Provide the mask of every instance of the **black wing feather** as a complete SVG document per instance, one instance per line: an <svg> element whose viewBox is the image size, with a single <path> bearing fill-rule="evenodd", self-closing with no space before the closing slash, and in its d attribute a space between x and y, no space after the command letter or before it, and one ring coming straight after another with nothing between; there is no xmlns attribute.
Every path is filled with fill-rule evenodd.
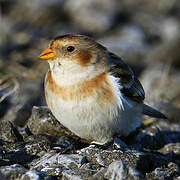
<svg viewBox="0 0 180 180"><path fill-rule="evenodd" d="M144 90L141 84L134 74L130 67L118 56L110 52L108 52L108 62L110 66L109 72L112 72L114 76L119 78L119 82L121 86L120 90L122 94L128 98L139 103L143 103L145 96Z"/></svg>

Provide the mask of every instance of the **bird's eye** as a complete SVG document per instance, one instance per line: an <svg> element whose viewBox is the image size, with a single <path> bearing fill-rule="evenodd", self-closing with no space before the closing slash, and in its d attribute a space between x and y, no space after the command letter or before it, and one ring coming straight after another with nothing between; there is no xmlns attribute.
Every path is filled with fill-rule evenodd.
<svg viewBox="0 0 180 180"><path fill-rule="evenodd" d="M72 46L68 46L67 49L68 52L70 52L74 51L75 48Z"/></svg>

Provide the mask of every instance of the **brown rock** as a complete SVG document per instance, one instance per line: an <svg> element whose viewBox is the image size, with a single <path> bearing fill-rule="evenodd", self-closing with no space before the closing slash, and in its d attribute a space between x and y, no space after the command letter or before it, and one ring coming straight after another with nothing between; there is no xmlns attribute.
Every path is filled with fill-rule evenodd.
<svg viewBox="0 0 180 180"><path fill-rule="evenodd" d="M0 121L0 139L2 139L4 141L13 142L22 141L23 139L21 135L20 135L18 131L13 125L10 121L7 121L4 120Z"/></svg>
<svg viewBox="0 0 180 180"><path fill-rule="evenodd" d="M34 106L32 110L32 113L30 118L29 119L27 124L30 130L33 134L45 134L58 137L69 137L75 139L79 139L79 138L66 128L62 125L59 123L51 113L48 107L38 107Z"/></svg>

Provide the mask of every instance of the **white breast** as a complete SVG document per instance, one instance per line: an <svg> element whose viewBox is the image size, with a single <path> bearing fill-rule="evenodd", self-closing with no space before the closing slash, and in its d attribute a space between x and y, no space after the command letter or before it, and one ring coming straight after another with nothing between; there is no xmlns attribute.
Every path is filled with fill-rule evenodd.
<svg viewBox="0 0 180 180"><path fill-rule="evenodd" d="M119 86L116 78L111 75L109 75L110 82L114 88L115 98L113 101L108 101L103 105L98 103L96 95L88 97L82 101L76 100L77 99L71 100L65 100L56 97L58 96L52 92L47 88L45 86L46 96L47 102L50 102L49 106L52 112L59 122L69 129L77 135L83 138L92 140L100 143L104 143L112 139L114 134L117 134L125 136L129 134L133 130L137 128L141 124L142 109L141 105L138 104L129 100L122 95L119 90Z"/></svg>

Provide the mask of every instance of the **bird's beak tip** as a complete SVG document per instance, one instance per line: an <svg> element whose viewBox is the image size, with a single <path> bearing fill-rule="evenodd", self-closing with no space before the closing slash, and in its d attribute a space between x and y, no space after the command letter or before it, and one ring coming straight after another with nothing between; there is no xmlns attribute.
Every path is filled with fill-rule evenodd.
<svg viewBox="0 0 180 180"><path fill-rule="evenodd" d="M54 58L56 56L54 52L51 48L47 48L40 54L39 58L43 60L48 60Z"/></svg>

